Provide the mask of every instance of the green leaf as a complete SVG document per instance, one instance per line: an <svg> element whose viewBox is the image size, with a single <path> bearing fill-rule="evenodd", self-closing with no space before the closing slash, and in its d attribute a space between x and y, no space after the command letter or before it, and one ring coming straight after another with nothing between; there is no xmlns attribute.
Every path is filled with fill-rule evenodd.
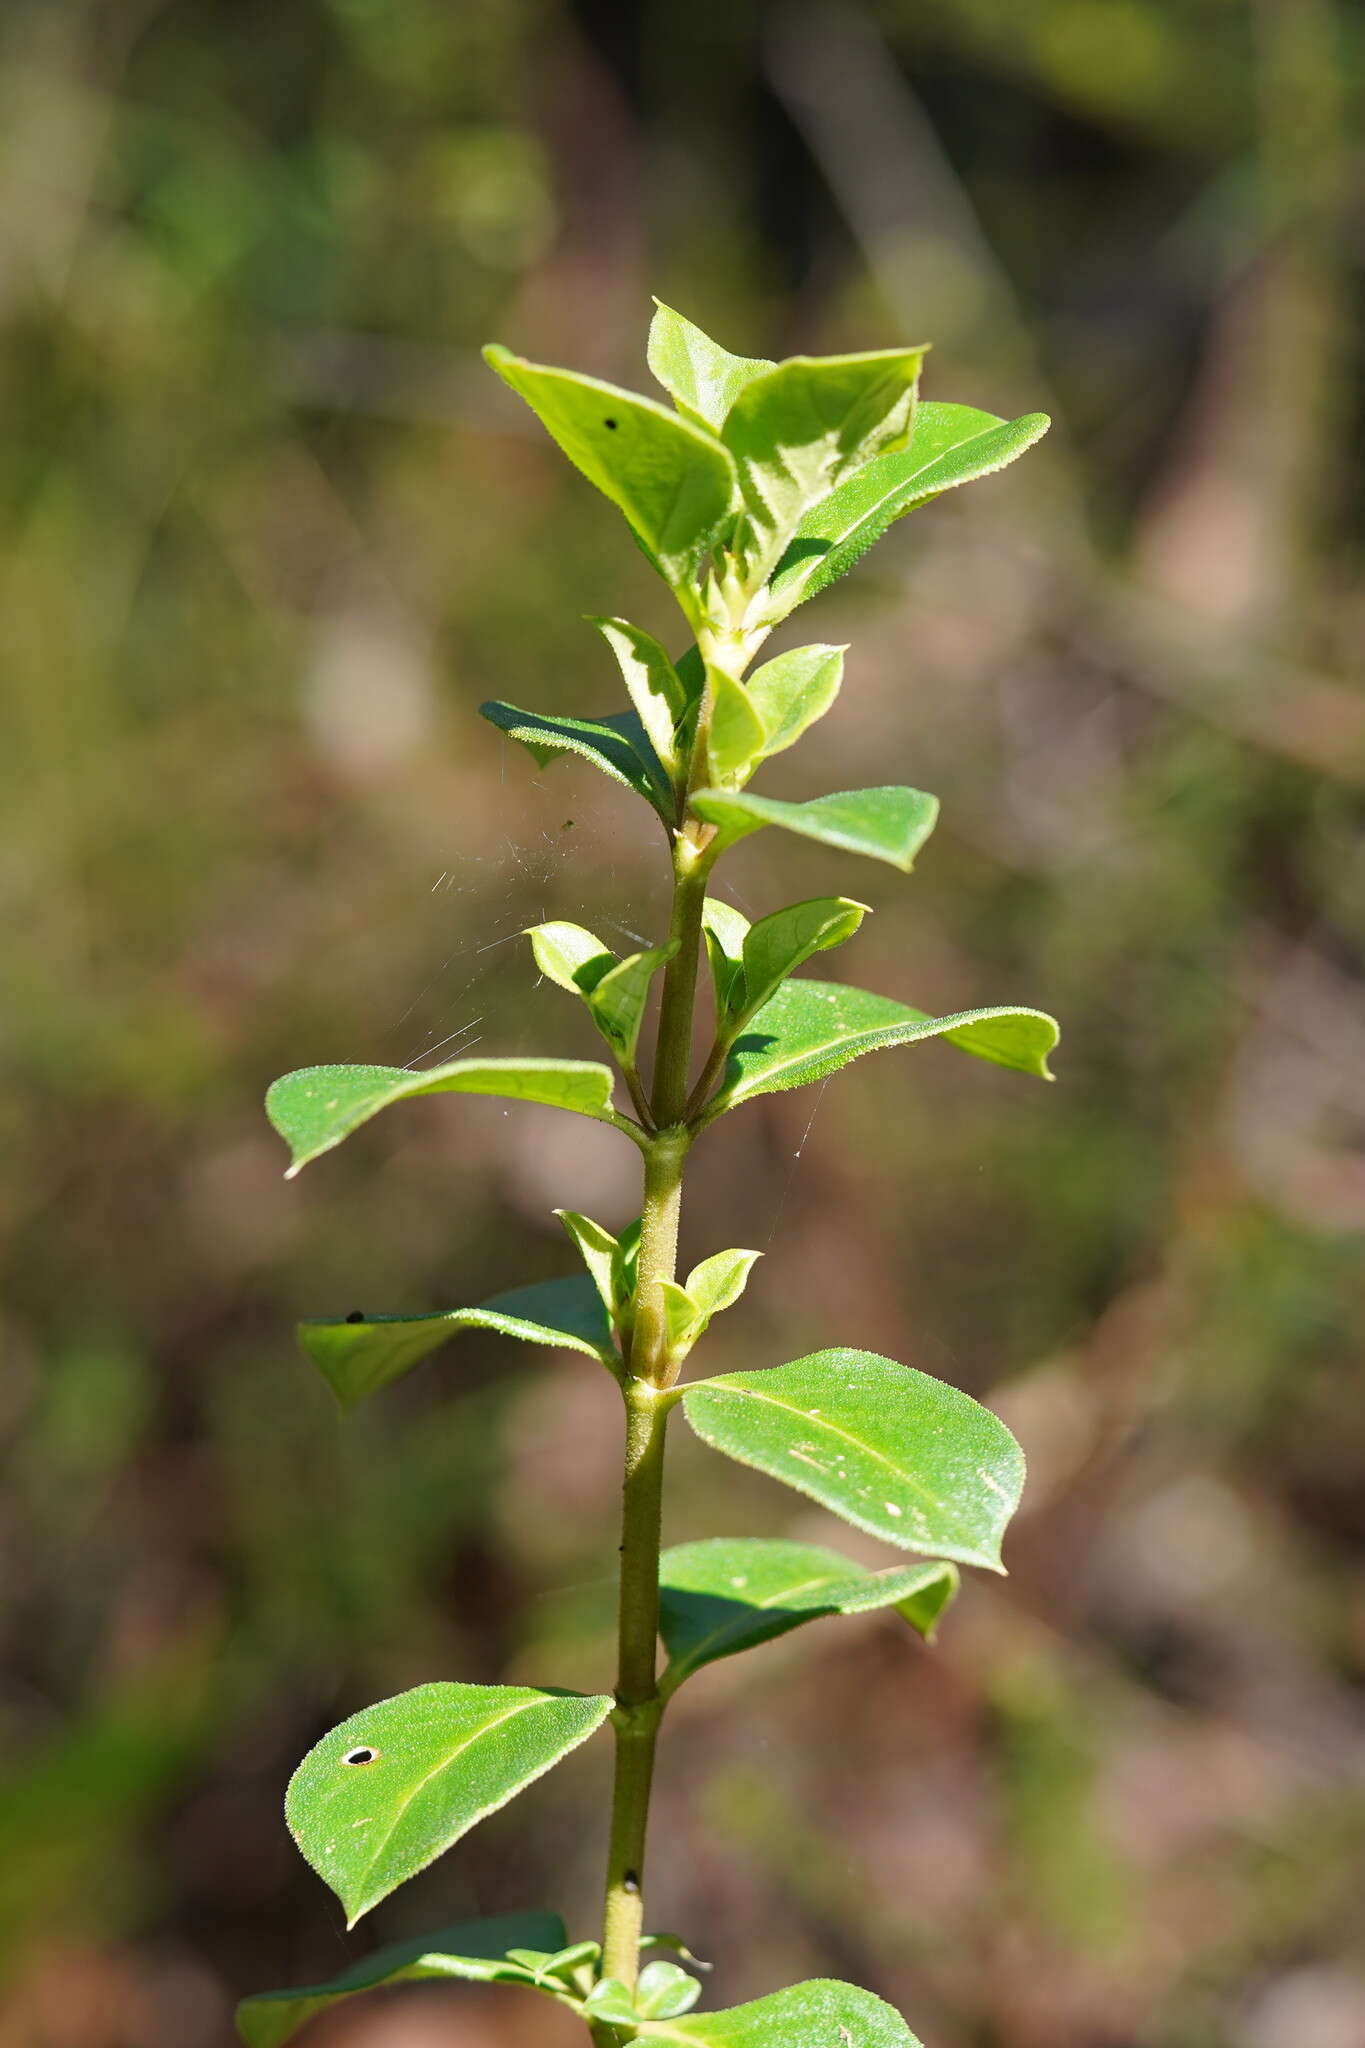
<svg viewBox="0 0 1365 2048"><path fill-rule="evenodd" d="M697 1381L681 1397L688 1421L707 1444L803 1492L849 1522L907 1550L1000 1570L1000 1537L1018 1502L1024 1479L1024 1456L1003 1422L958 1389L874 1353L832 1348L775 1368Z"/></svg>
<svg viewBox="0 0 1365 2048"><path fill-rule="evenodd" d="M704 1319L703 1331L713 1316L729 1308L743 1293L753 1266L763 1254L757 1251L741 1249L727 1249L709 1256L694 1267L687 1277L686 1290Z"/></svg>
<svg viewBox="0 0 1365 2048"><path fill-rule="evenodd" d="M736 785L744 781L763 757L767 740L766 728L744 685L718 668L712 675L712 708L708 742L708 756L711 772L727 785Z"/></svg>
<svg viewBox="0 0 1365 2048"><path fill-rule="evenodd" d="M686 1290L675 1282L664 1280L659 1285L664 1314L665 1331L670 1350L676 1358L685 1357L700 1332L700 1311L698 1305Z"/></svg>
<svg viewBox="0 0 1365 2048"><path fill-rule="evenodd" d="M827 950L847 941L858 929L869 907L851 899L818 897L770 914L752 926L744 942L744 994L742 1015L747 1016L761 1007L790 974L818 951Z"/></svg>
<svg viewBox="0 0 1365 2048"><path fill-rule="evenodd" d="M873 1572L828 1549L785 1540L719 1538L690 1543L665 1551L661 1561L660 1631L670 1660L661 1684L666 1696L703 1666L774 1639L807 1622L831 1615L852 1615L892 1606L926 1638L957 1589L957 1571L948 1563L922 1563Z"/></svg>
<svg viewBox="0 0 1365 2048"><path fill-rule="evenodd" d="M922 2048L898 2014L869 1992L831 1980L814 1980L725 2011L642 2023L639 2038L687 2048Z"/></svg>
<svg viewBox="0 0 1365 2048"><path fill-rule="evenodd" d="M692 2009L701 1995L702 1987L698 1980L674 1963L663 1960L648 1963L639 1973L635 1996L635 2012L642 2019L678 2017Z"/></svg>
<svg viewBox="0 0 1365 2048"><path fill-rule="evenodd" d="M595 1024L626 1067L634 1066L638 1042L653 977L678 949L677 939L627 957L602 977L585 997Z"/></svg>
<svg viewBox="0 0 1365 2048"><path fill-rule="evenodd" d="M581 2010L585 2018L601 2023L633 2028L638 2016L630 1990L621 1980L612 1977L600 1978L583 2003Z"/></svg>
<svg viewBox="0 0 1365 2048"><path fill-rule="evenodd" d="M482 1060L469 1058L419 1070L372 1065L322 1065L296 1071L275 1082L266 1095L267 1116L291 1149L292 1163L286 1176L291 1178L307 1163L341 1143L353 1131L388 1106L418 1096L446 1093L493 1095L560 1108L607 1122L619 1122L612 1108L613 1079L610 1070L601 1063L547 1058L520 1057Z"/></svg>
<svg viewBox="0 0 1365 2048"><path fill-rule="evenodd" d="M525 929L524 935L529 938L537 966L543 975L571 993L584 997L617 962L617 955L585 928L568 921L554 921Z"/></svg>
<svg viewBox="0 0 1365 2048"><path fill-rule="evenodd" d="M342 1901L351 1927L370 1909L590 1736L612 1711L613 1699L521 1687L434 1682L385 1700L352 1715L311 1749L292 1778L286 1796L286 1820L302 1854Z"/></svg>
<svg viewBox="0 0 1365 2048"><path fill-rule="evenodd" d="M405 1942L387 1946L352 1964L324 1984L258 1994L244 1999L237 2008L236 2027L247 2048L283 2048L313 2017L347 1997L386 1986L425 1979L528 1982L528 1972L511 1957L519 1944L541 1944L552 1949L565 1942L564 1923L554 1914L526 1914L460 1924Z"/></svg>
<svg viewBox="0 0 1365 2048"><path fill-rule="evenodd" d="M767 616L779 618L847 573L894 521L947 490L1004 468L1033 446L1051 425L1046 414L1030 414L1010 422L970 407L926 402L918 406L908 446L883 455L843 483L803 518L772 578L772 593L783 602Z"/></svg>
<svg viewBox="0 0 1365 2048"><path fill-rule="evenodd" d="M715 996L718 1026L723 1028L728 1018L742 1006L744 981L743 958L744 941L751 927L748 919L734 907L720 899L707 897L703 907L703 928Z"/></svg>
<svg viewBox="0 0 1365 2048"><path fill-rule="evenodd" d="M780 654L758 668L747 680L747 689L767 732L763 757L769 758L793 745L812 724L825 715L837 697L842 681L845 646L814 644Z"/></svg>
<svg viewBox="0 0 1365 2048"><path fill-rule="evenodd" d="M494 344L483 352L490 366L525 400L569 459L620 509L669 582L676 587L689 582L701 560L712 548L736 504L735 473L726 451L714 437L655 402L579 373L531 363Z"/></svg>
<svg viewBox="0 0 1365 2048"><path fill-rule="evenodd" d="M695 794L692 806L700 817L719 826L719 844L725 848L765 826L774 825L834 847L875 858L909 872L917 853L932 832L939 803L935 797L909 788L885 787L837 793L803 802L786 802L741 792L706 789Z"/></svg>
<svg viewBox="0 0 1365 2048"><path fill-rule="evenodd" d="M1040 1011L1015 1007L983 1008L936 1019L888 998L845 985L802 979L785 983L752 1019L731 1049L720 1087L706 1113L707 1119L754 1097L820 1080L864 1054L939 1036L972 1055L1032 1076L1052 1079L1046 1058L1060 1037L1055 1021Z"/></svg>
<svg viewBox="0 0 1365 2048"><path fill-rule="evenodd" d="M678 759L674 733L688 713L690 701L687 690L662 646L650 634L622 619L597 617L589 620L602 633L614 653L638 717L660 762L670 774L676 772Z"/></svg>
<svg viewBox="0 0 1365 2048"><path fill-rule="evenodd" d="M484 1329L539 1345L584 1353L617 1370L619 1363L611 1343L610 1325L591 1278L585 1274L506 1291L478 1307L416 1315L364 1316L357 1310L345 1319L309 1319L298 1324L298 1339L346 1411L406 1374L420 1361L463 1330Z"/></svg>
<svg viewBox="0 0 1365 2048"><path fill-rule="evenodd" d="M500 701L488 701L479 706L480 714L502 732L526 746L541 767L565 752L581 756L641 796L671 825L675 802L669 774L655 753L637 713L632 711L590 720L528 712Z"/></svg>
<svg viewBox="0 0 1365 2048"><path fill-rule="evenodd" d="M621 1247L617 1238L588 1216L565 1209L558 1209L553 1212L580 1253L600 1303L608 1317L615 1320L620 1304L617 1279L621 1256Z"/></svg>
<svg viewBox="0 0 1365 2048"><path fill-rule="evenodd" d="M805 513L848 473L888 449L902 445L910 429L924 348L912 348L820 358L795 356L749 382L740 391L723 425L723 440L734 456L741 490L756 541L754 571L764 580L782 555Z"/></svg>
<svg viewBox="0 0 1365 2048"><path fill-rule="evenodd" d="M710 339L701 329L656 299L656 312L649 332L648 365L655 378L670 394L681 413L698 425L718 432L740 391L756 377L776 367L770 360L734 356Z"/></svg>

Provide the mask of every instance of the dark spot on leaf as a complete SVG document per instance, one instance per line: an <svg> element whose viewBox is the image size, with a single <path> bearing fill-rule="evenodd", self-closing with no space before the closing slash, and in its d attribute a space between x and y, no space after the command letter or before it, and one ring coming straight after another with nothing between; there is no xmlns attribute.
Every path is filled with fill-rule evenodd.
<svg viewBox="0 0 1365 2048"><path fill-rule="evenodd" d="M360 1746L346 1754L342 1761L349 1766L363 1766L378 1760L380 1751L368 1746Z"/></svg>
<svg viewBox="0 0 1365 2048"><path fill-rule="evenodd" d="M604 419L603 425L609 430L617 430L618 422L613 418L608 417Z"/></svg>
<svg viewBox="0 0 1365 2048"><path fill-rule="evenodd" d="M356 1310L349 1313L345 1319L348 1324L359 1324L365 1322L365 1316L363 1311Z"/></svg>

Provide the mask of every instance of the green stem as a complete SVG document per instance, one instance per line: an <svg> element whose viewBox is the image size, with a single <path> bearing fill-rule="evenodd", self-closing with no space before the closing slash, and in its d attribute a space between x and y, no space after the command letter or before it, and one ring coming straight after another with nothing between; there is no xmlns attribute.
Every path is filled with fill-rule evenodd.
<svg viewBox="0 0 1365 2048"><path fill-rule="evenodd" d="M696 841L694 825L679 832L674 841L674 892L669 937L678 945L664 972L652 1096L654 1120L661 1129L681 1122L687 1100L692 1057L693 1021L706 884L714 856Z"/></svg>

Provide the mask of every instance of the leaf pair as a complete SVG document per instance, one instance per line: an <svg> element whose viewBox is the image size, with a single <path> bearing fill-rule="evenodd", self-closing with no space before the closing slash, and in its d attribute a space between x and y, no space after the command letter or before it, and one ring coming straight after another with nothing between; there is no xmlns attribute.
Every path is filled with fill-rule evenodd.
<svg viewBox="0 0 1365 2048"><path fill-rule="evenodd" d="M703 927L716 1001L718 1037L727 1042L765 1004L787 977L818 951L830 949L854 936L868 907L846 898L816 898L788 907L752 924L736 908L717 898L707 898L703 911Z"/></svg>
<svg viewBox="0 0 1365 2048"><path fill-rule="evenodd" d="M675 1361L682 1361L705 1332L714 1316L733 1305L743 1293L751 1269L762 1254L756 1251L730 1249L710 1256L692 1269L684 1286L668 1281L662 1283L664 1314L669 1351Z"/></svg>
<svg viewBox="0 0 1365 2048"><path fill-rule="evenodd" d="M622 959L586 929L571 922L557 921L527 929L537 966L546 977L583 1000L596 1027L626 1069L633 1069L647 1000L654 975L677 951L677 941L641 951Z"/></svg>
<svg viewBox="0 0 1365 2048"><path fill-rule="evenodd" d="M832 706L842 684L844 647L813 644L773 657L743 683L719 668L712 672L712 710L708 741L710 775L724 788L739 788L762 762L794 744Z"/></svg>

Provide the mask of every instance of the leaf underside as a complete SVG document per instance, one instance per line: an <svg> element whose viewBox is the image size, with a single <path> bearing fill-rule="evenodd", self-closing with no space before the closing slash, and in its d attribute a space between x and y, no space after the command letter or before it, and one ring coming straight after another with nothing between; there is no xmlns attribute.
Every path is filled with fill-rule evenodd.
<svg viewBox="0 0 1365 2048"><path fill-rule="evenodd" d="M837 1347L767 1370L726 1375L689 1386L681 1400L688 1422L709 1445L813 1498L848 1522L904 1549L1000 1571L1000 1538L1021 1497L1024 1456L1002 1421L957 1388L876 1354Z"/></svg>
<svg viewBox="0 0 1365 2048"><path fill-rule="evenodd" d="M652 745L637 712L630 710L590 719L532 712L492 699L480 705L479 714L500 731L524 745L542 767L565 753L578 755L644 799L667 821L672 818L673 796L668 774Z"/></svg>
<svg viewBox="0 0 1365 2048"><path fill-rule="evenodd" d="M760 1009L733 1046L711 1116L757 1096L817 1081L865 1054L938 1036L975 1057L1039 1078L1052 1079L1046 1057L1059 1040L1058 1026L1043 1012L1015 1007L983 1008L936 1019L889 998L849 986L799 978L788 982Z"/></svg>
<svg viewBox="0 0 1365 2048"><path fill-rule="evenodd" d="M350 1996L405 1982L436 1979L488 1982L534 1982L531 1972L508 1959L508 1951L520 1948L554 1951L563 1947L567 1935L561 1918L548 1914L524 1914L459 1924L410 1941L389 1945L354 1963L323 1984L257 1994L240 2002L235 2021L245 2048L282 2048L316 2015Z"/></svg>
<svg viewBox="0 0 1365 2048"><path fill-rule="evenodd" d="M901 2017L871 1993L833 1980L813 1980L726 2011L644 2023L639 2038L687 2048L922 2048Z"/></svg>
<svg viewBox="0 0 1365 2048"><path fill-rule="evenodd" d="M274 1083L266 1095L266 1112L272 1124L290 1147L292 1160L287 1177L292 1177L307 1163L341 1143L352 1131L390 1105L415 1097L441 1093L465 1093L505 1097L564 1109L609 1122L614 1081L609 1068L598 1062L531 1057L460 1060L418 1070L375 1065L322 1065L293 1072Z"/></svg>
<svg viewBox="0 0 1365 2048"><path fill-rule="evenodd" d="M670 1660L662 1685L669 1694L687 1677L711 1662L743 1652L824 1616L853 1615L893 1607L921 1634L927 1637L957 1588L957 1571L947 1562L922 1563L873 1572L828 1549L787 1540L717 1538L686 1544L666 1551L661 1560L660 1632Z"/></svg>
<svg viewBox="0 0 1365 2048"><path fill-rule="evenodd" d="M612 1698L522 1688L433 1682L356 1712L321 1740L299 1764L286 1795L286 1820L302 1855L341 1899L350 1927L390 1892L426 1867L474 1825L504 1804L591 1735L612 1710Z"/></svg>
<svg viewBox="0 0 1365 2048"><path fill-rule="evenodd" d="M321 1372L343 1408L347 1410L402 1377L428 1355L464 1330L483 1329L538 1345L577 1351L616 1366L606 1311L591 1277L586 1273L509 1290L474 1308L409 1315L364 1316L357 1311L342 1319L310 1319L298 1325L299 1343Z"/></svg>

